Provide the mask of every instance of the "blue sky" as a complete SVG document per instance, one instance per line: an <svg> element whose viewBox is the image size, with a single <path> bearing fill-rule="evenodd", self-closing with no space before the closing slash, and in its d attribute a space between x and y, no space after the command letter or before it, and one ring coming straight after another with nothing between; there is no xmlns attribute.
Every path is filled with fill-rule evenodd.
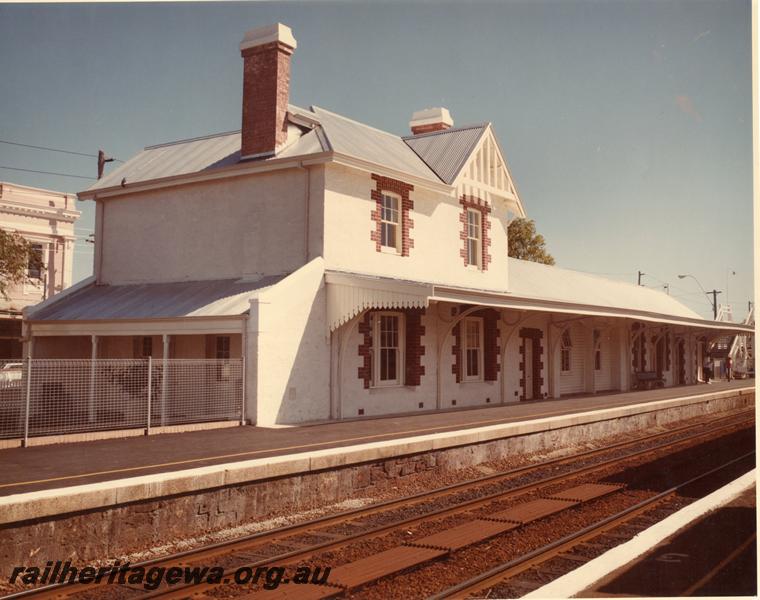
<svg viewBox="0 0 760 600"><path fill-rule="evenodd" d="M677 273L693 273L706 289L722 289L741 317L752 294L751 22L749 1L540 0L512 2L318 2L18 5L0 4L0 75L1 86L0 139L91 153L100 148L124 160L146 145L239 128L242 67L238 46L245 30L278 21L291 25L299 44L293 58L291 102L303 106L314 104L398 134L406 134L411 112L428 106L445 105L458 125L491 120L499 137L524 204L559 265L635 282L638 269L646 273L642 282L653 287L671 283L670 292L702 314L710 317L711 308L692 279L678 280ZM0 143L0 165L92 176L95 159L29 150ZM0 169L0 180L74 192L89 186L87 180ZM75 280L91 272L92 246L77 242ZM81 238L93 231L92 203L82 202Z"/></svg>

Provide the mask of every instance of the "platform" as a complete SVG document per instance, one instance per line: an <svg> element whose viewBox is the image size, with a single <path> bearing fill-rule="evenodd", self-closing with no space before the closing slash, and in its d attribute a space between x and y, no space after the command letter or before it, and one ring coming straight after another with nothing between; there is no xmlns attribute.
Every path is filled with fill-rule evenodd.
<svg viewBox="0 0 760 600"><path fill-rule="evenodd" d="M649 404L729 391L753 389L754 381L735 381L654 390L514 403L498 406L371 418L294 427L264 428L249 426L134 438L116 439L0 450L0 496L136 477L270 457L280 457L329 449L355 447L366 444L456 432L465 433L496 425L537 423L538 427L551 429L567 424L566 420L551 423L550 418L635 407L639 410L655 409ZM513 435L525 431L511 430Z"/></svg>
<svg viewBox="0 0 760 600"><path fill-rule="evenodd" d="M757 574L755 487L666 539L645 555L580 594L584 597L625 597L730 596L757 597Z"/></svg>
<svg viewBox="0 0 760 600"><path fill-rule="evenodd" d="M119 556L220 531L258 525L259 521L361 499L372 502L374 485L404 486L407 475L428 473L431 477L520 455L571 452L580 445L622 435L636 435L693 418L753 406L755 393L751 381L540 401L482 408L278 428L243 427L143 437L0 450L0 570L38 552L64 557L74 552L84 561Z"/></svg>

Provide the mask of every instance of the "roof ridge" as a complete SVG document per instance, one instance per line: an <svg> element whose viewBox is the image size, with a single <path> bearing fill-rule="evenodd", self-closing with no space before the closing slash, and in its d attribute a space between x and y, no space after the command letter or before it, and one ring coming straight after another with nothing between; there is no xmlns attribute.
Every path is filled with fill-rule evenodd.
<svg viewBox="0 0 760 600"><path fill-rule="evenodd" d="M312 109L314 109L325 112L329 114L355 124L377 132L389 136L402 140L404 139L403 137L378 128L334 112L312 104Z"/></svg>
<svg viewBox="0 0 760 600"><path fill-rule="evenodd" d="M429 137L445 134L459 132L467 130L484 128L485 129L492 123L487 121L481 123L449 128L447 129L435 131L414 135L401 136L404 141Z"/></svg>
<svg viewBox="0 0 760 600"><path fill-rule="evenodd" d="M240 129L236 130L212 134L191 138L156 144L144 147L144 150L148 150L191 142L207 139L232 135L241 133Z"/></svg>

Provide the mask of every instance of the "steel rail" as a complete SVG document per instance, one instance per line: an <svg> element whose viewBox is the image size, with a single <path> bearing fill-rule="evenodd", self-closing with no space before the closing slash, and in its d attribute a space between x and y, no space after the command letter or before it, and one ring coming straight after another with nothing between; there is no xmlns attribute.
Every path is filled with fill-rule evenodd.
<svg viewBox="0 0 760 600"><path fill-rule="evenodd" d="M754 450L697 476L676 485L650 498L569 535L496 567L429 597L427 600L463 599L488 587L498 584L539 564L543 563L572 548L579 545L629 521L675 495L679 490L755 455Z"/></svg>
<svg viewBox="0 0 760 600"><path fill-rule="evenodd" d="M629 461L662 449L675 447L715 433L724 430L733 428L743 423L739 422L709 429L689 437L667 442L651 447L565 473L551 476L507 490L493 493L452 506L443 508L420 515L382 525L336 540L315 544L252 562L236 564L232 569L245 567L254 568L274 564L288 564L309 559L316 554L329 550L335 550L353 543L398 529L410 527L429 520L433 520L452 515L471 511L496 500L505 500L547 487L618 464L622 461ZM200 592L220 586L219 584L200 583L202 584L189 584L156 590L145 594L140 598L186 598L190 590Z"/></svg>
<svg viewBox="0 0 760 600"><path fill-rule="evenodd" d="M376 527L338 540L317 544L244 565L254 567L280 561L306 558L314 553L336 548L394 529L459 512L465 512L499 498L505 499L605 468L621 461L630 460L657 450L691 442L705 436L751 423L753 419L743 419L748 415L754 416L754 410L741 410L722 418L723 424L699 423L680 427L572 455L540 462L410 495L377 503L367 507L349 510L272 530L263 531L237 538L131 564L131 568L165 565L180 566L182 559L190 558L194 561L261 545L298 534L335 524L340 524L392 509L413 505L418 501L429 500L479 486L498 482L527 472L536 471L559 464L576 461L696 429L695 434L662 443L637 451L507 490L493 493L452 506ZM59 583L22 591L1 597L6 600L36 597L63 597L97 588L92 585ZM190 585L168 590L158 590L141 597L148 598L184 591L198 585Z"/></svg>

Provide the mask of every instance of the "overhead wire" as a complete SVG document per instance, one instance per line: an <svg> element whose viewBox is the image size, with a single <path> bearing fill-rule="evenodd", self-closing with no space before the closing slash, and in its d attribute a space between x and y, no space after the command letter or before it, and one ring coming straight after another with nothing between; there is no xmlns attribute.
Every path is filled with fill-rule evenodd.
<svg viewBox="0 0 760 600"><path fill-rule="evenodd" d="M68 150L36 145L27 144L0 139L0 143L33 149L63 153L93 158L98 158L98 155ZM119 162L124 162L122 159L113 158L114 161Z"/></svg>

